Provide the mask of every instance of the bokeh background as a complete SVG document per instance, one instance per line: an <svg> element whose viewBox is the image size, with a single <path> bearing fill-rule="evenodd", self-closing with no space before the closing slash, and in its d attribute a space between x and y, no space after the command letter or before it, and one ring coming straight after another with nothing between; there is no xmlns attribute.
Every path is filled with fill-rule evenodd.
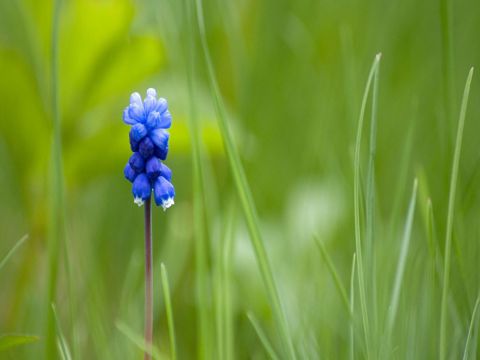
<svg viewBox="0 0 480 360"><path fill-rule="evenodd" d="M355 250L353 196L354 145L363 90L374 55L382 52L379 76L376 180L374 300L369 294L372 318L378 324L377 345L382 342L382 328L397 264L405 218L414 178L419 178L419 195L396 325L393 358L438 358L441 280L450 176L461 97L469 68L480 65L480 4L470 0L390 0L301 0L203 0L207 40L230 124L257 208L261 230L300 359L345 358L349 355L349 320L333 278L313 236L323 243L345 287L349 289L352 256ZM78 359L141 359L142 351L117 327L120 321L141 336L143 329L143 211L134 205L129 184L123 177L123 167L129 156L128 127L122 123L122 112L132 92L154 87L168 100L173 119L168 164L174 172L176 205L166 212L154 208L155 308L155 342L165 359L171 355L160 278L160 262L167 266L171 288L179 359L222 359L220 345L224 340L236 359L269 358L246 314L253 313L282 359L280 340L249 238L217 122L197 30L193 34L194 53L187 52L191 22L184 12L188 1L61 0L59 16L58 88L62 144L65 235L60 242L56 306L59 322L69 347ZM49 312L49 239L54 231L54 186L52 90L52 0L0 0L0 259L27 233L28 238L0 270L0 334L30 334L40 336L37 342L0 352L1 359L44 359ZM474 75L468 110L459 173L453 233L451 284L449 302L448 353L451 358L461 357L480 282L480 212L479 79ZM199 293L195 251L194 202L189 90L194 95L202 153L206 273ZM231 248L227 258L228 307L218 315L218 269L223 267L222 244L227 237ZM362 149L362 185L367 167L369 110ZM202 331L198 324L199 307L207 312L211 321ZM187 80L188 56L194 56L194 81L190 86ZM426 213L428 198L432 203L434 222L430 236ZM360 325L355 358L365 357ZM226 320L228 332L218 331L217 321ZM480 341L474 325L472 350Z"/></svg>

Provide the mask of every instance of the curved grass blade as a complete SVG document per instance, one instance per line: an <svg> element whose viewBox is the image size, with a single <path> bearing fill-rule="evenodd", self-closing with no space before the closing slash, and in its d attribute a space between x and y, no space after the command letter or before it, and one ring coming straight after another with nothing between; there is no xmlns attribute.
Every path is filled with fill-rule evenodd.
<svg viewBox="0 0 480 360"><path fill-rule="evenodd" d="M400 293L401 286L403 281L403 277L405 270L406 260L409 248L411 236L413 220L414 219L418 181L415 179L406 220L400 254L398 261L395 277L394 285L392 291L387 320L387 328L389 339L391 339L392 333L397 312Z"/></svg>
<svg viewBox="0 0 480 360"><path fill-rule="evenodd" d="M174 324L172 306L171 301L170 290L168 280L168 276L166 268L162 262L161 267L161 274L162 286L166 311L168 327L170 342L171 356L172 360L177 360L176 349L175 331Z"/></svg>
<svg viewBox="0 0 480 360"><path fill-rule="evenodd" d="M160 360L163 358L160 353L160 352L156 346L151 344L146 344L143 336L136 333L124 323L116 321L116 325L117 329L121 332L135 345L143 352L147 352L156 360Z"/></svg>
<svg viewBox="0 0 480 360"><path fill-rule="evenodd" d="M379 71L380 63L378 63L373 80L373 85L371 101L370 139L369 142L369 158L366 183L365 213L366 231L365 241L366 263L368 267L368 279L366 285L367 289L371 293L373 325L373 333L377 334L378 323L377 308L377 292L376 269L376 262L374 241L375 233L375 169L376 147L377 120ZM371 338L375 341L376 337L374 336Z"/></svg>
<svg viewBox="0 0 480 360"><path fill-rule="evenodd" d="M286 351L291 359L296 359L294 347L287 320L280 298L271 267L261 235L259 226L259 222L254 203L242 164L228 124L226 112L219 89L210 55L206 38L203 13L202 0L196 0L196 7L197 21L201 43L207 68L208 76L220 130L223 140L225 149L245 218L261 275L265 285L277 324L281 332L282 342L286 347Z"/></svg>
<svg viewBox="0 0 480 360"><path fill-rule="evenodd" d="M325 262L334 280L334 282L340 295L341 295L342 301L346 309L348 314L351 315L350 302L348 298L347 293L343 285L339 275L323 243L315 235L314 239L320 251L322 258Z"/></svg>
<svg viewBox="0 0 480 360"><path fill-rule="evenodd" d="M59 85L58 77L59 69L58 57L59 49L59 23L61 0L54 0L53 5L52 29L51 38L51 85L52 89L51 96L51 112L53 123L53 139L52 150L53 170L51 187L52 197L52 216L51 233L48 240L48 256L49 260L48 289L48 303L51 304L55 302L57 287L58 268L60 249L60 242L63 232L63 182L62 158L61 157L62 149L59 98L59 93L58 89ZM56 358L55 337L55 322L54 313L48 312L46 343L46 359Z"/></svg>
<svg viewBox="0 0 480 360"><path fill-rule="evenodd" d="M360 151L362 139L362 132L367 101L373 79L377 75L381 54L377 54L372 65L367 81L362 101L357 132L355 149L354 172L354 206L355 228L355 242L357 258L357 269L359 284L360 302L362 314L362 320L364 331L366 348L367 350L367 358L371 358L371 342L370 325L367 305L366 294L367 290L366 288L361 237L360 213L361 209L360 198Z"/></svg>
<svg viewBox="0 0 480 360"><path fill-rule="evenodd" d="M2 334L4 335L0 335L0 352L10 349L14 347L35 342L39 340L38 336L29 335L11 334Z"/></svg>
<svg viewBox="0 0 480 360"><path fill-rule="evenodd" d="M476 315L480 302L480 296L478 296L476 301L472 315L469 328L463 356L463 360L467 360L469 357L469 352L470 342L472 337L474 325L477 316Z"/></svg>
<svg viewBox="0 0 480 360"><path fill-rule="evenodd" d="M59 75L60 71L59 43L60 25L60 13L62 4L62 0L54 0L53 5L51 40L51 67L50 71L51 75L51 109L53 137L52 146L52 170L53 170L51 187L52 207L52 220L48 243L49 272L48 277L48 303L51 304L55 302L57 290L58 270L60 255L63 246L63 254L65 258L64 264L67 281L67 296L69 303L69 313L71 329L73 340L73 352L76 356L76 332L73 318L74 308L74 298L72 295L72 286L68 247L66 236L66 213L64 195L64 178L62 156L62 143ZM50 359L55 357L55 319L49 310L48 315L46 337L46 358Z"/></svg>
<svg viewBox="0 0 480 360"><path fill-rule="evenodd" d="M354 305L355 293L354 289L355 279L355 270L356 258L356 254L354 253L353 255L351 272L350 285L350 312L352 315L350 323L350 339L349 337L350 343L350 360L354 360L355 356L355 334L354 311Z"/></svg>
<svg viewBox="0 0 480 360"><path fill-rule="evenodd" d="M192 144L193 186L193 211L194 213L193 222L195 238L195 264L196 288L199 310L197 313L198 342L198 355L200 359L208 359L211 355L210 351L212 344L210 323L209 319L207 297L208 299L207 259L207 247L206 230L205 199L204 195L205 191L202 161L202 151L200 135L200 128L198 124L197 103L195 92L195 66L196 62L194 14L190 0L184 0L184 16L186 20L188 33L188 41L186 61L186 67L188 94L189 110L189 131Z"/></svg>
<svg viewBox="0 0 480 360"><path fill-rule="evenodd" d="M460 156L462 145L463 133L470 89L474 69L472 67L468 75L466 82L460 111L459 122L456 139L453 162L452 166L447 218L447 228L446 233L445 248L443 280L443 285L441 301L440 332L440 352L440 360L445 360L447 356L446 336L447 316L447 308L450 270L453 224L456 190L456 185L458 176Z"/></svg>
<svg viewBox="0 0 480 360"><path fill-rule="evenodd" d="M63 334L57 314L56 309L54 304L52 303L51 305L54 318L55 318L56 331L57 335L57 344L59 351L62 360L72 360L72 357L67 343Z"/></svg>
<svg viewBox="0 0 480 360"><path fill-rule="evenodd" d="M15 252L28 238L28 234L26 234L19 240L17 242L12 248L5 256L0 262L0 271L10 258Z"/></svg>
<svg viewBox="0 0 480 360"><path fill-rule="evenodd" d="M247 315L248 318L255 330L257 334L267 353L272 360L279 360L279 358L273 349L267 337L261 328L260 324L258 322L252 313L248 312Z"/></svg>
<svg viewBox="0 0 480 360"><path fill-rule="evenodd" d="M366 271L368 275L366 286L370 294L372 303L371 307L372 311L374 334L376 334L377 324L377 288L375 276L376 272L376 262L374 241L375 231L375 169L376 147L377 119L377 112L379 72L380 63L378 63L377 68L374 74L371 102L371 110L370 131L369 148L368 165L366 177L365 206L365 239L364 243L365 251L365 261L364 263L367 267Z"/></svg>
<svg viewBox="0 0 480 360"><path fill-rule="evenodd" d="M224 306L223 311L225 335L225 359L227 360L234 359L234 331L232 302L232 292L231 288L232 280L232 260L234 244L234 224L236 217L236 201L232 205L231 211L227 220L227 229L228 229L226 238L223 244L222 259L222 272L223 304Z"/></svg>
<svg viewBox="0 0 480 360"><path fill-rule="evenodd" d="M216 282L214 287L215 291L216 302L215 306L217 343L217 354L218 358L227 360L233 358L233 342L232 338L233 334L232 323L230 286L231 280L231 259L234 225L236 213L235 208L235 201L232 199L226 216L224 229L220 238L218 248L215 252L215 264L214 269Z"/></svg>

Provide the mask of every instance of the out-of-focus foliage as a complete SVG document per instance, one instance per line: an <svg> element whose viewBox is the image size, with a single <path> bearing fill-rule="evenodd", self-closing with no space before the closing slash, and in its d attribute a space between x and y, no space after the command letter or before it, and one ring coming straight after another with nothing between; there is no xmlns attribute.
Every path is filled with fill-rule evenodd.
<svg viewBox="0 0 480 360"><path fill-rule="evenodd" d="M388 305L413 178L419 178L419 198L395 330L397 358L437 358L442 259L451 166L461 93L469 67L480 65L480 4L467 0L361 0L246 0L236 1L204 0L204 10L208 41L220 86L262 224L263 233L300 358L346 358L348 354L349 319L332 278L313 239L313 233L323 242L348 291L354 245L353 212L353 152L362 92L373 56L381 51L376 168L375 263L376 298L370 302L380 344ZM78 359L139 359L139 350L114 326L119 320L141 334L143 323L143 212L132 203L129 185L121 173L129 152L128 129L120 119L130 93L153 87L168 100L173 117L168 164L173 170L177 204L166 213L154 210L155 303L155 340L161 354L169 354L165 309L160 291L160 262L165 262L170 277L179 359L197 357L195 258L193 248L191 151L186 119L189 111L186 65L188 34L182 0L61 0L59 51L59 87L66 200L66 228L71 279L64 272L65 255L61 256L57 309L68 344L76 348ZM47 300L47 242L51 208L50 186L52 169L51 58L52 2L47 0L0 0L0 260L26 232L30 237L0 271L0 333L38 334L40 341L4 352L7 359L42 359L49 304ZM473 306L479 292L480 212L479 81L474 75L461 158L454 225L449 320L449 348L454 359L462 354ZM208 311L214 319L216 304L218 248L225 237L236 196L213 110L202 53L195 39L195 95L204 149L208 282ZM278 335L240 211L234 211L232 269L230 283L235 358L266 358L266 353L245 313L253 311L275 348L279 350ZM432 199L434 220L433 240L429 242L426 217L427 199ZM364 356L361 327L359 323L355 349L358 359ZM367 140L362 145L362 182L367 168ZM446 4L452 27L446 30L441 8ZM219 337L212 319L211 330L215 348ZM451 33L451 50L445 39L445 31ZM474 332L472 343L479 345L478 332Z"/></svg>

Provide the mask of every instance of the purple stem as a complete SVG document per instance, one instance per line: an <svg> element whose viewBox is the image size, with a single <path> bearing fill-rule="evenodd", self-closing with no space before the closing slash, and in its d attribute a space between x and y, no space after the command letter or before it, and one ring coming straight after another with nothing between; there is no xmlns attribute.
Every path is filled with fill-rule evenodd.
<svg viewBox="0 0 480 360"><path fill-rule="evenodd" d="M148 352L146 351L144 356L144 360L151 360L151 356L153 333L153 288L152 255L152 244L151 213L151 203L150 199L147 199L144 204L145 208L145 342Z"/></svg>

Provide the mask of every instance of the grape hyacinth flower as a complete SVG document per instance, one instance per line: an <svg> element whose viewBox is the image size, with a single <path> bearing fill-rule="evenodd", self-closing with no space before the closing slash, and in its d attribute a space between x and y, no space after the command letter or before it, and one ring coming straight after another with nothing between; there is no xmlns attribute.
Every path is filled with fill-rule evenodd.
<svg viewBox="0 0 480 360"><path fill-rule="evenodd" d="M144 356L144 360L151 360L151 355L153 332L153 288L151 218L151 202L152 190L156 205L161 207L165 210L174 204L175 191L171 181L173 172L162 162L167 158L168 150L169 133L165 130L171 127L172 117L168 109L167 101L163 98L157 98L156 89L149 88L143 101L139 93L135 92L130 97L130 103L123 112L123 121L131 127L129 134L130 147L133 153L130 157L124 169L124 177L132 183L132 191L135 203L139 206L145 205L145 335L145 342L148 348Z"/></svg>
<svg viewBox="0 0 480 360"><path fill-rule="evenodd" d="M136 205L142 206L146 200L150 199L152 190L156 204L165 210L174 204L174 189L171 183L171 170L161 162L167 158L168 150L169 133L165 130L171 126L172 117L168 109L167 101L163 98L157 98L156 89L148 88L146 98L142 101L140 94L136 92L130 96L130 105L123 111L123 120L126 124L131 125L129 136L131 149L134 153L130 158L124 170L124 175L132 184L132 191Z"/></svg>

